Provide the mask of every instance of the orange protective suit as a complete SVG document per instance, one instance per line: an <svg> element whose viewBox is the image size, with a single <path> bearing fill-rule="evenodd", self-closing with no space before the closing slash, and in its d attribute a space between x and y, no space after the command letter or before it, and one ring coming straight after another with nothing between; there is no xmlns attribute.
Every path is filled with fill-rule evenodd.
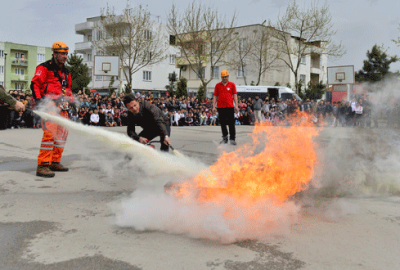
<svg viewBox="0 0 400 270"><path fill-rule="evenodd" d="M64 148L67 138L68 134L68 130L62 126L59 125L53 122L47 121L42 120L42 128L44 132L41 143L40 151L38 157L38 165L50 165L55 162L59 163L61 159ZM68 119L68 111L61 111L60 114L63 117Z"/></svg>

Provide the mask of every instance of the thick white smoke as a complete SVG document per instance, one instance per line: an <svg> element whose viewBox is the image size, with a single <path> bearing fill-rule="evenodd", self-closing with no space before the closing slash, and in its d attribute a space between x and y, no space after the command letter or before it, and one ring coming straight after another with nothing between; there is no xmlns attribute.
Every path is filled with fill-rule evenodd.
<svg viewBox="0 0 400 270"><path fill-rule="evenodd" d="M246 203L246 199L235 201L228 197L220 198L221 203L216 204L212 202L200 203L194 197L190 200L181 200L164 192L164 185L168 182L180 181L189 179L194 175L207 168L205 164L188 157L178 157L171 154L164 154L132 141L127 136L98 128L83 126L61 119L59 123L103 142L105 147L131 156L132 160L119 169L132 171L135 167L135 190L128 198L124 198L112 205L116 215L116 225L123 227L131 227L138 231L155 230L178 234L185 234L191 237L212 239L227 243L247 239L265 240L274 235L288 234L292 225L300 221L304 212L338 221L343 215L356 213L360 207L346 199L353 196L396 195L400 194L400 130L386 127L387 109L392 100L400 100L400 91L397 82L387 82L377 87L379 91L370 95L380 124L380 128L366 129L348 127L326 128L317 139L318 145L318 165L310 188L294 196L289 201L279 205L270 200L259 201L249 209L240 206ZM96 158L103 170L110 175L114 175L117 161L106 166L107 158Z"/></svg>
<svg viewBox="0 0 400 270"><path fill-rule="evenodd" d="M198 203L198 200L181 201L174 197L162 191L137 190L128 198L123 200L116 209L117 215L116 224L123 227L133 227L137 230L143 231L150 230L155 230L178 234L185 234L191 237L198 238L206 238L220 241L224 243L229 243L241 240L252 239L265 240L274 235L280 235L289 233L291 225L296 222L300 208L291 202L278 206L269 200L261 200L250 208L241 207L240 202L228 197L222 198L222 202L217 204L213 202ZM226 217L227 208L234 215ZM254 213L259 213L255 217Z"/></svg>

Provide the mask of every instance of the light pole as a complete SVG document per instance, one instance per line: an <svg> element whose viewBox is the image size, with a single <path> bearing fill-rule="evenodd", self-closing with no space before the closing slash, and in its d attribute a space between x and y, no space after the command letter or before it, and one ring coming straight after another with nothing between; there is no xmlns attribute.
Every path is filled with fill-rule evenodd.
<svg viewBox="0 0 400 270"><path fill-rule="evenodd" d="M7 91L6 82L6 75L7 63L6 59L7 61L7 53L4 53L5 57L4 64L4 87Z"/></svg>

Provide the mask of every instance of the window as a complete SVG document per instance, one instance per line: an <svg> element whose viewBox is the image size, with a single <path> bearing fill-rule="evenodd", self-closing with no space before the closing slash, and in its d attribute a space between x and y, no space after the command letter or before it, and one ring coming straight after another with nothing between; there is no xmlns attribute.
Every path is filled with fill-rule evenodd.
<svg viewBox="0 0 400 270"><path fill-rule="evenodd" d="M172 54L170 54L169 57L169 63L171 64L175 64L176 59L176 55Z"/></svg>
<svg viewBox="0 0 400 270"><path fill-rule="evenodd" d="M149 30L145 30L144 33L144 38L150 40L152 37L152 32Z"/></svg>
<svg viewBox="0 0 400 270"><path fill-rule="evenodd" d="M205 67L204 67L200 69L199 72L200 73L201 73L202 78L205 79ZM199 73L198 75L197 73L198 78L200 79L201 78Z"/></svg>
<svg viewBox="0 0 400 270"><path fill-rule="evenodd" d="M306 64L306 55L303 54L301 57L301 64Z"/></svg>
<svg viewBox="0 0 400 270"><path fill-rule="evenodd" d="M205 78L206 78L205 72L205 68L204 66L201 70L202 77Z"/></svg>
<svg viewBox="0 0 400 270"><path fill-rule="evenodd" d="M0 81L0 85L4 86L4 81Z"/></svg>
<svg viewBox="0 0 400 270"><path fill-rule="evenodd" d="M247 42L247 40L245 39L240 39L238 40L239 46L239 51L243 51L245 49Z"/></svg>
<svg viewBox="0 0 400 270"><path fill-rule="evenodd" d="M176 45L176 37L174 35L170 35L169 42L170 40L170 45Z"/></svg>
<svg viewBox="0 0 400 270"><path fill-rule="evenodd" d="M217 53L219 51L219 47L217 43L213 43L211 47L212 51L212 53Z"/></svg>
<svg viewBox="0 0 400 270"><path fill-rule="evenodd" d="M147 52L146 55L146 61L150 61L152 58L152 53L151 52Z"/></svg>
<svg viewBox="0 0 400 270"><path fill-rule="evenodd" d="M101 40L103 36L103 32L101 31L97 31L97 37L96 35L97 39L97 40Z"/></svg>
<svg viewBox="0 0 400 270"><path fill-rule="evenodd" d="M238 77L242 77L246 76L246 71L245 66L238 66Z"/></svg>
<svg viewBox="0 0 400 270"><path fill-rule="evenodd" d="M92 54L87 54L87 61L92 61Z"/></svg>
<svg viewBox="0 0 400 270"><path fill-rule="evenodd" d="M19 68L15 68L15 74L18 75L20 74L20 72Z"/></svg>
<svg viewBox="0 0 400 270"><path fill-rule="evenodd" d="M45 60L45 54L37 54L37 61L40 62L44 62Z"/></svg>
<svg viewBox="0 0 400 270"><path fill-rule="evenodd" d="M87 75L91 80L92 77L92 73L90 72L88 72Z"/></svg>
<svg viewBox="0 0 400 270"><path fill-rule="evenodd" d="M22 83L15 83L15 90L23 90L24 88L24 84Z"/></svg>
<svg viewBox="0 0 400 270"><path fill-rule="evenodd" d="M87 39L89 42L92 41L92 35L88 35L87 38Z"/></svg>
<svg viewBox="0 0 400 270"><path fill-rule="evenodd" d="M198 53L201 54L205 54L205 44L199 44L198 47Z"/></svg>
<svg viewBox="0 0 400 270"><path fill-rule="evenodd" d="M20 74L23 75L24 75L25 71L25 70L21 68L20 70Z"/></svg>
<svg viewBox="0 0 400 270"><path fill-rule="evenodd" d="M153 72L149 71L143 71L143 80L146 81L151 81L151 76L152 74L151 73Z"/></svg>
<svg viewBox="0 0 400 270"><path fill-rule="evenodd" d="M300 81L304 82L303 83L303 86L305 84L306 80L306 75L301 74L300 77Z"/></svg>
<svg viewBox="0 0 400 270"><path fill-rule="evenodd" d="M4 58L4 50L0 50L0 58Z"/></svg>
<svg viewBox="0 0 400 270"><path fill-rule="evenodd" d="M0 74L4 74L4 66L0 66Z"/></svg>
<svg viewBox="0 0 400 270"><path fill-rule="evenodd" d="M21 58L21 53L17 52L16 54L15 52L15 58L17 59Z"/></svg>
<svg viewBox="0 0 400 270"><path fill-rule="evenodd" d="M212 77L215 78L219 78L219 67L217 66L213 66L212 69Z"/></svg>
<svg viewBox="0 0 400 270"><path fill-rule="evenodd" d="M102 81L102 76L96 76L96 81Z"/></svg>

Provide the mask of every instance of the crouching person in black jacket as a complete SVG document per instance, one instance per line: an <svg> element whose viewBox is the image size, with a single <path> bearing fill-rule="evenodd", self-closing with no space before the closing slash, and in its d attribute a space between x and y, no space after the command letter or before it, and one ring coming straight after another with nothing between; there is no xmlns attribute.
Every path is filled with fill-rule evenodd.
<svg viewBox="0 0 400 270"><path fill-rule="evenodd" d="M128 123L127 130L128 136L141 143L146 144L155 137L160 136L161 146L162 151L169 151L170 139L169 140L170 132L170 122L167 116L165 116L159 108L152 104L146 101L141 101L136 98L133 94L128 94L130 95L125 96L123 101L125 105L128 110ZM138 134L135 131L135 125L140 126L144 129Z"/></svg>

